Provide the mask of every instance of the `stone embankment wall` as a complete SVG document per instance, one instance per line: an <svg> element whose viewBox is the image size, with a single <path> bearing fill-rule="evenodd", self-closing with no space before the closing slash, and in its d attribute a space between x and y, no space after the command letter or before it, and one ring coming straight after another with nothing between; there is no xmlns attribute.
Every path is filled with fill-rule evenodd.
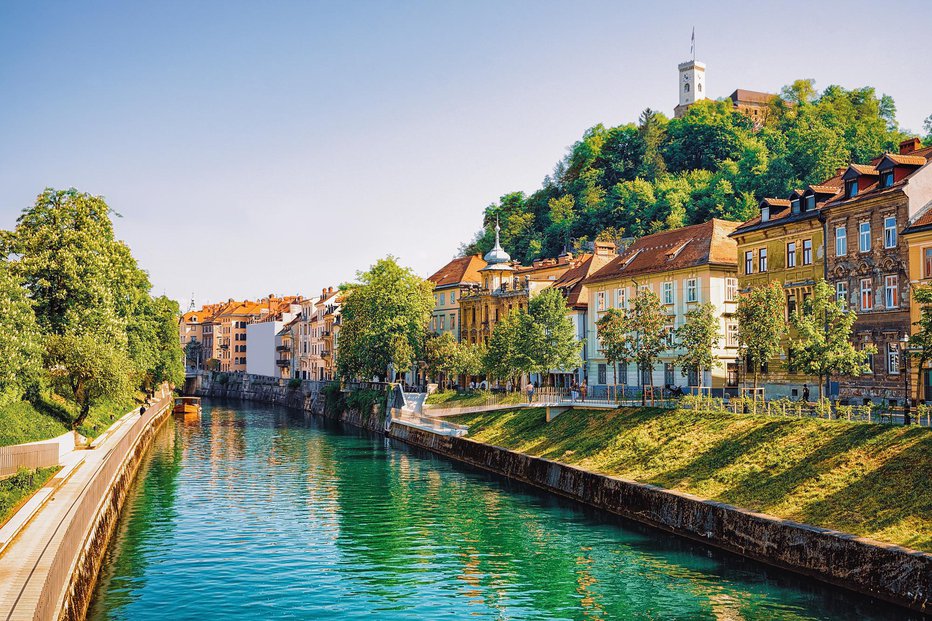
<svg viewBox="0 0 932 621"><path fill-rule="evenodd" d="M932 612L932 555L864 539L847 534L758 514L728 505L657 487L598 474L556 462L461 438L438 434L406 425L394 424L388 435L401 441L639 522L747 557L926 613ZM323 394L314 399L283 386L244 389L242 381L215 388L205 385L197 394L262 401L296 407L375 431L384 432L384 417L378 414L364 415L349 410L335 414L325 412Z"/></svg>
<svg viewBox="0 0 932 621"><path fill-rule="evenodd" d="M338 412L326 412L326 396L321 392L322 382L302 382L301 386L292 387L286 382L282 383L271 378L259 379L230 374L221 384L216 377L204 376L199 387L194 390L195 394L202 397L237 399L281 405L322 415L369 430L384 433L385 417L380 411L364 413L349 409L343 409Z"/></svg>
<svg viewBox="0 0 932 621"><path fill-rule="evenodd" d="M84 621L107 548L125 500L135 478L139 466L154 436L161 427L171 416L170 397L164 408L160 409L140 435L134 447L126 456L101 504L95 523L75 561L69 584L63 600L59 619L63 621Z"/></svg>
<svg viewBox="0 0 932 621"><path fill-rule="evenodd" d="M652 486L602 475L559 463L462 438L440 435L403 425L392 425L390 436L462 462L568 497L609 512L745 556L923 612L932 612L932 555L862 539L846 534L788 521Z"/></svg>

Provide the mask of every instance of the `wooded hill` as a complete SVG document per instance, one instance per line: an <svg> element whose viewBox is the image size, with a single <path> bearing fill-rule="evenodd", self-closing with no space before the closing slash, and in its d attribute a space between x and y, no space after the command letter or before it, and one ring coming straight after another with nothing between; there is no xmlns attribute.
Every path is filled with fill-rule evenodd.
<svg viewBox="0 0 932 621"><path fill-rule="evenodd" d="M762 197L785 197L793 189L823 180L851 162L865 162L885 151L896 151L900 141L908 137L898 126L894 101L888 95L878 96L872 87L849 90L833 85L818 94L811 80L797 80L773 100L762 127L757 128L749 117L735 109L731 100L696 102L681 119L670 119L651 109L644 110L637 122L606 129L601 123L587 130L534 193L510 192L484 210L483 229L459 250L464 254L488 251L492 244L494 218L500 217L503 244L513 257L527 264L535 258L556 256L563 250L596 238L611 239L642 235L717 218L742 221L752 216ZM932 117L926 121L926 131L932 134Z"/></svg>

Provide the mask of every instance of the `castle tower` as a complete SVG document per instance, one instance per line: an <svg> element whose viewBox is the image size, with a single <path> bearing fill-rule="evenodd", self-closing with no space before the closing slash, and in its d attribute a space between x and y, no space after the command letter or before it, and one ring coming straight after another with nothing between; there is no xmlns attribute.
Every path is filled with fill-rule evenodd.
<svg viewBox="0 0 932 621"><path fill-rule="evenodd" d="M684 115L690 105L698 101L706 98L705 71L706 67L704 63L694 60L692 60L678 64L679 76L679 103L674 110L674 116L678 118Z"/></svg>

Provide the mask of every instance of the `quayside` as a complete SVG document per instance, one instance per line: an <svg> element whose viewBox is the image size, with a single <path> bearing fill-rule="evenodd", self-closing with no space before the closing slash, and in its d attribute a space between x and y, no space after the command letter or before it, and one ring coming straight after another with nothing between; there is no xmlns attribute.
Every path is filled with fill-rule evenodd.
<svg viewBox="0 0 932 621"><path fill-rule="evenodd" d="M244 402L205 400L201 419L164 425L142 466L105 560L89 615L93 620L314 618L425 619L837 619L868 620L922 619L910 612L592 510L579 505L372 434L289 409Z"/></svg>

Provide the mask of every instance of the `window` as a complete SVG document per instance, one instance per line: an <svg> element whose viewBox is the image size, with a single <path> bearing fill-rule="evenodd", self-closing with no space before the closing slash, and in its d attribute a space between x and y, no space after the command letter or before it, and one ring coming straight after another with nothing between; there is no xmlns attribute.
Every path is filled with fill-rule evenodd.
<svg viewBox="0 0 932 621"><path fill-rule="evenodd" d="M932 278L932 247L923 249L924 267L924 278Z"/></svg>
<svg viewBox="0 0 932 621"><path fill-rule="evenodd" d="M606 307L605 304L605 292L601 291L596 293L597 307L597 311L604 311Z"/></svg>
<svg viewBox="0 0 932 621"><path fill-rule="evenodd" d="M452 291L451 290L449 300L451 305L455 303L455 299L456 293Z"/></svg>
<svg viewBox="0 0 932 621"><path fill-rule="evenodd" d="M889 169L880 173L880 188L887 188L892 186L894 182L894 173L893 169Z"/></svg>
<svg viewBox="0 0 932 621"><path fill-rule="evenodd" d="M684 86L684 92L689 92L690 90L690 85L689 83L685 83Z"/></svg>
<svg viewBox="0 0 932 621"><path fill-rule="evenodd" d="M787 245L787 268L792 268L796 266L796 242L789 242Z"/></svg>
<svg viewBox="0 0 932 621"><path fill-rule="evenodd" d="M761 209L761 222L765 222L769 221L770 217L770 211L769 206L763 206Z"/></svg>
<svg viewBox="0 0 932 621"><path fill-rule="evenodd" d="M687 381L689 386L699 386L699 376L698 372L694 369L690 369L687 374Z"/></svg>
<svg viewBox="0 0 932 621"><path fill-rule="evenodd" d="M835 227L835 238L836 256L845 256L847 249L846 227L842 226Z"/></svg>
<svg viewBox="0 0 932 621"><path fill-rule="evenodd" d="M676 347L675 338L675 330L673 325L664 325L664 331L666 346L671 349Z"/></svg>
<svg viewBox="0 0 932 621"><path fill-rule="evenodd" d="M599 363L597 369L597 383L603 385L607 383L606 378L607 372L606 374L607 369L606 364Z"/></svg>
<svg viewBox="0 0 932 621"><path fill-rule="evenodd" d="M870 222L863 222L859 224L859 252L869 252L871 248L871 239Z"/></svg>
<svg viewBox="0 0 932 621"><path fill-rule="evenodd" d="M616 365L618 375L617 382L626 385L628 382L628 369L626 364L622 364L620 365Z"/></svg>
<svg viewBox="0 0 932 621"><path fill-rule="evenodd" d="M726 370L726 385L729 387L738 387L738 364L731 362L733 363L727 363Z"/></svg>
<svg viewBox="0 0 932 621"><path fill-rule="evenodd" d="M674 299L673 282L662 282L662 297L663 303L667 305L671 305L674 303Z"/></svg>
<svg viewBox="0 0 932 621"><path fill-rule="evenodd" d="M886 217L884 220L884 248L894 248L897 244L897 238L896 221L895 217Z"/></svg>
<svg viewBox="0 0 932 621"><path fill-rule="evenodd" d="M810 211L815 209L815 194L805 197L805 210Z"/></svg>
<svg viewBox="0 0 932 621"><path fill-rule="evenodd" d="M793 294L787 295L787 311L789 316L791 316L796 312L797 304L797 297Z"/></svg>
<svg viewBox="0 0 932 621"><path fill-rule="evenodd" d="M898 344L890 342L887 346L887 370L889 374L899 374L899 357Z"/></svg>
<svg viewBox="0 0 932 621"><path fill-rule="evenodd" d="M745 251L745 273L749 274L753 273L753 251Z"/></svg>
<svg viewBox="0 0 932 621"><path fill-rule="evenodd" d="M762 273L767 271L767 249L762 247L759 251L758 267L758 271Z"/></svg>
<svg viewBox="0 0 932 621"><path fill-rule="evenodd" d="M865 372L869 374L873 374L874 370L874 356L873 352L868 352L866 357L865 366ZM861 349L866 349L870 345L865 344Z"/></svg>
<svg viewBox="0 0 932 621"><path fill-rule="evenodd" d="M803 254L802 261L803 265L812 265L812 239L803 240Z"/></svg>
<svg viewBox="0 0 932 621"><path fill-rule="evenodd" d="M726 347L738 347L739 343L738 332L738 324L733 322L727 324L726 331Z"/></svg>
<svg viewBox="0 0 932 621"><path fill-rule="evenodd" d="M870 278L860 279L860 298L861 302L860 306L862 311L871 310L873 305L872 283Z"/></svg>
<svg viewBox="0 0 932 621"><path fill-rule="evenodd" d="M798 214L800 211L800 200L799 198L795 198L791 200L791 210L793 214Z"/></svg>
<svg viewBox="0 0 932 621"><path fill-rule="evenodd" d="M451 313L449 316L449 326L451 330L455 330L456 318L455 320L456 315Z"/></svg>
<svg viewBox="0 0 932 621"><path fill-rule="evenodd" d="M686 282L686 302L698 302L698 288L696 279L688 279Z"/></svg>
<svg viewBox="0 0 932 621"><path fill-rule="evenodd" d="M886 275L884 283L884 293L885 307L888 309L892 309L898 307L898 275Z"/></svg>
<svg viewBox="0 0 932 621"><path fill-rule="evenodd" d="M845 281L840 281L836 283L836 300L843 303L844 307L847 308L848 304L848 283Z"/></svg>
<svg viewBox="0 0 932 621"><path fill-rule="evenodd" d="M845 182L845 194L846 198L851 198L855 197L858 193L858 179L850 180Z"/></svg>
<svg viewBox="0 0 932 621"><path fill-rule="evenodd" d="M702 92L702 84L703 83L699 82L697 84L697 90L698 92Z"/></svg>
<svg viewBox="0 0 932 621"><path fill-rule="evenodd" d="M616 291L615 304L616 308L625 308L627 304L626 303L626 288L618 288Z"/></svg>
<svg viewBox="0 0 932 621"><path fill-rule="evenodd" d="M439 297L439 304L440 306L444 306L445 304L445 294L443 293L441 293Z"/></svg>
<svg viewBox="0 0 932 621"><path fill-rule="evenodd" d="M735 278L726 278L725 287L726 285L725 300L727 302L732 301L736 301L737 299L738 280Z"/></svg>

